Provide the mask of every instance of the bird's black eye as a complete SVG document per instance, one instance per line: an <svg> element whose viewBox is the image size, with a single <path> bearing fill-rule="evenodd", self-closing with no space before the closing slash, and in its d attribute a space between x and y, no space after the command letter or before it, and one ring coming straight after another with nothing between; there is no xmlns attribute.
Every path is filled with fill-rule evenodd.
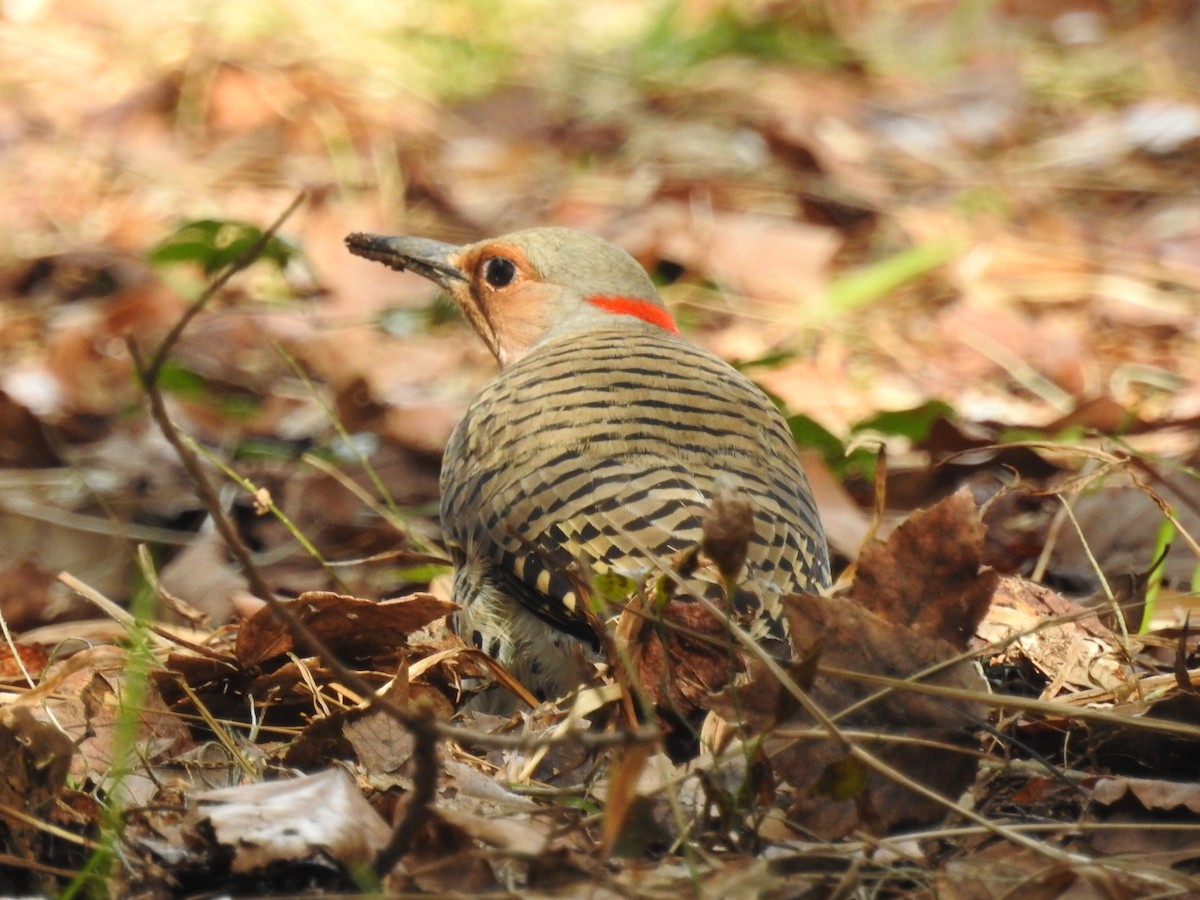
<svg viewBox="0 0 1200 900"><path fill-rule="evenodd" d="M510 260L503 257L495 257L486 261L483 270L484 277L488 284L496 288L501 288L511 284L516 274L516 265Z"/></svg>

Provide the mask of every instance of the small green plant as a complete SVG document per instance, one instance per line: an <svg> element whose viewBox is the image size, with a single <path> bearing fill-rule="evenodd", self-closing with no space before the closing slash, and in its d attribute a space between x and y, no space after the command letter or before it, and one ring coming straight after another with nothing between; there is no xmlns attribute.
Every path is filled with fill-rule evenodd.
<svg viewBox="0 0 1200 900"><path fill-rule="evenodd" d="M927 440L937 422L951 418L954 414L953 408L943 401L934 399L908 409L883 411L860 421L853 426L852 433L859 434L872 432L889 436L903 436L916 443L921 443Z"/></svg>
<svg viewBox="0 0 1200 900"><path fill-rule="evenodd" d="M111 882L113 865L119 857L125 815L123 781L139 769L139 763L145 756L142 712L146 707L146 697L149 690L149 672L161 667L153 654L145 623L153 617L155 598L149 590L142 590L135 595L131 610L135 616L127 629L128 663L122 680L116 685L119 707L113 740L112 767L105 775L104 784L96 786L101 792L102 808L98 846L59 896L66 899L81 896L108 897L105 886Z"/></svg>
<svg viewBox="0 0 1200 900"><path fill-rule="evenodd" d="M954 410L950 405L940 400L931 400L910 409L885 411L871 416L852 425L845 441L805 414L792 414L786 417L794 439L799 446L816 449L833 472L843 479L855 476L868 480L874 479L875 453L862 446L854 447L857 438L872 435L883 437L903 437L918 446L928 440L936 423L954 417Z"/></svg>
<svg viewBox="0 0 1200 900"><path fill-rule="evenodd" d="M153 265L161 266L182 263L194 263L199 265L205 276L212 276L237 259L263 237L262 229L251 223L232 220L205 219L185 223L150 251L146 259ZM256 259L271 262L280 270L285 269L291 261L299 256L298 248L277 235L272 235Z"/></svg>
<svg viewBox="0 0 1200 900"><path fill-rule="evenodd" d="M829 284L822 308L816 311L818 318L833 318L876 302L900 287L947 263L960 254L961 248L953 242L931 242L910 247L863 267L844 273Z"/></svg>

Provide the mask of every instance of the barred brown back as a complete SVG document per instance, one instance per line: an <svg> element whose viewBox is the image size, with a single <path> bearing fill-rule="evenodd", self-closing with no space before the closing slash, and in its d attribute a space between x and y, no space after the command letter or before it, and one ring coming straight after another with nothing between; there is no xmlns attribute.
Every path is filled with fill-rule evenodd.
<svg viewBox="0 0 1200 900"><path fill-rule="evenodd" d="M479 394L454 432L445 455L441 484L443 530L459 570L454 599L465 607L458 622L467 635L536 683L541 665L520 657L537 649L509 646L519 637L499 613L486 612L479 604L515 601L555 628L592 641L577 589L580 573L615 570L634 575L652 566L649 554L664 560L700 540L702 520L719 474L737 476L752 500L755 526L742 583L764 608L766 623L778 619L780 595L829 583L829 562L817 511L787 425L763 392L727 364L673 334L642 328L618 327L543 344L503 372Z"/></svg>

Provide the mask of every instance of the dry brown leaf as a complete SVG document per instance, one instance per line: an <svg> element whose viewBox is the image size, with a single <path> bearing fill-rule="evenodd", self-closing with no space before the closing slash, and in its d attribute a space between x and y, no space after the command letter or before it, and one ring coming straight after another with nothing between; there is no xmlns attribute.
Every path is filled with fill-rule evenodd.
<svg viewBox="0 0 1200 900"><path fill-rule="evenodd" d="M1094 874L1099 881L1105 880L1102 873L1077 872L1062 863L1050 861L1034 850L1014 846L1006 842L998 842L973 853L964 859L951 860L946 869L946 875L936 882L937 896L955 900L1007 900L1016 896L1030 900L1110 900L1114 897L1132 897L1138 894L1100 890L1090 881Z"/></svg>
<svg viewBox="0 0 1200 900"><path fill-rule="evenodd" d="M382 710L372 709L348 719L342 729L342 733L351 746L367 776L377 788L381 786L382 778L397 775L412 756L414 741L411 730L396 720L396 717Z"/></svg>
<svg viewBox="0 0 1200 900"><path fill-rule="evenodd" d="M673 599L661 612L662 626L642 628L635 666L639 682L656 705L685 718L704 708L708 698L727 682L736 664L733 649L727 637L725 623L697 603Z"/></svg>
<svg viewBox="0 0 1200 900"><path fill-rule="evenodd" d="M1106 830L1091 832L1088 842L1098 853L1152 858L1158 865L1173 866L1200 858L1200 834L1195 826L1200 825L1200 789L1192 781L1167 781L1156 778L1100 778L1094 786L1091 799L1093 812L1107 825ZM1154 828L1159 823L1194 826L1187 830Z"/></svg>
<svg viewBox="0 0 1200 900"><path fill-rule="evenodd" d="M1145 491L1133 485L1126 474L1107 479L1102 488L1079 497L1072 505L1082 535L1069 525L1063 529L1054 548L1051 570L1059 580L1080 593L1098 592L1101 586L1093 564L1093 558L1110 583L1150 570L1157 540L1164 516L1154 499ZM1194 537L1200 537L1200 481L1180 471L1153 480L1153 487L1171 507L1181 525ZM1164 583L1188 589L1197 563L1196 555L1182 536L1176 536L1164 564ZM1171 611L1163 609L1162 614L1170 622L1177 621Z"/></svg>
<svg viewBox="0 0 1200 900"><path fill-rule="evenodd" d="M9 366L0 379L4 387L15 399L39 411L39 418L64 425L75 419L112 416L139 397L140 388L132 375L132 365L123 345L127 336L144 346L153 346L184 311L184 301L170 290L137 258L106 249L98 252L67 253L34 261L22 287L39 298L47 295L75 301L61 304L47 317L52 327L45 336L44 353L27 359L17 371Z"/></svg>
<svg viewBox="0 0 1200 900"><path fill-rule="evenodd" d="M1183 810L1200 815L1200 785L1188 782L1175 782L1153 779L1123 777L1119 778L1103 778L1097 781L1092 792L1092 801L1103 806L1115 806L1125 798L1133 799L1147 811L1164 811Z"/></svg>
<svg viewBox="0 0 1200 900"><path fill-rule="evenodd" d="M44 645L35 641L14 643L5 643L0 646L0 680L7 682L15 681L19 682L24 681L26 674L39 673L45 668L49 661L49 656Z"/></svg>
<svg viewBox="0 0 1200 900"><path fill-rule="evenodd" d="M438 817L465 830L471 837L519 856L534 857L546 852L550 829L528 815L484 816L446 805L435 813Z"/></svg>
<svg viewBox="0 0 1200 900"><path fill-rule="evenodd" d="M801 594L788 597L785 604L798 668L793 677L804 690L808 662L815 656L820 668L807 693L842 729L879 734L879 738L857 736L850 739L921 784L953 802L975 775L974 727L983 717L984 707L977 702L925 695L899 688L883 691L841 672L905 679L936 668L918 679L923 683L981 693L983 686L970 661L949 662L959 656L964 626L972 629L986 610L997 576L981 566L982 527L971 497L962 492L911 518L899 527L886 544L873 544L862 555L850 599ZM946 808L849 757L843 744L826 736L762 664L755 663L750 683L725 690L710 707L727 719L745 722L755 731L771 730L762 747L779 785L788 785L788 820L829 839L860 829L876 832L928 823L944 817ZM800 736L801 729L816 727L816 735Z"/></svg>
<svg viewBox="0 0 1200 900"><path fill-rule="evenodd" d="M635 256L669 260L713 280L739 294L775 303L794 311L797 297L818 296L825 288L825 273L842 240L835 230L781 218L737 212L710 212L700 217L686 204L660 201L615 238Z"/></svg>
<svg viewBox="0 0 1200 900"><path fill-rule="evenodd" d="M196 535L191 542L162 569L159 578L162 588L173 598L181 602L185 613L199 612L215 625L222 624L233 617L237 608L256 598L249 594L247 578L233 563L224 540L216 530L206 529Z"/></svg>
<svg viewBox="0 0 1200 900"><path fill-rule="evenodd" d="M682 326L721 354L746 359L787 348L812 294L844 271L880 272L950 238L964 249L958 258L842 316L804 342L800 359L753 376L841 436L873 412L944 398L958 415L916 450L940 459L973 430L977 449L1006 425L1119 429L1135 451L1192 453L1200 389L1194 302L1200 238L1192 190L1196 148L1196 4L1006 1L963 20L952 2L917 3L906 17L879 3L677 3L665 45L650 13L629 4L617 30L651 38L647 80L611 65L612 18L581 8L585 39L544 43L563 17L554 3L527 4L517 29L494 30L509 14L432 15L412 4L381 5L366 17L312 9L264 32L219 15L204 26L149 4L6 3L0 182L10 235L0 273L0 383L26 411L0 408L0 458L13 465L71 464L80 440L128 427L139 393L120 342L130 332L147 348L177 316L181 298L139 289L130 268L183 217L265 220L303 183L311 194L287 230L327 290L318 303L291 303L277 288L297 281L262 264L230 284L188 332L174 363L260 404L249 421L202 397L171 395L182 426L213 447L234 448L248 435L325 443L332 440L317 397L328 388L350 433L381 436L388 486L404 505L436 495L436 457L459 407L493 363L454 330L416 316L402 339L371 326L381 309L432 304L428 285L346 257L339 238L349 230L397 230L463 240L534 224L576 224L625 237L646 263L679 262L685 282L706 277L773 304L680 289ZM809 861L778 847L758 858L697 840L687 865L661 854L595 875L593 828L564 851L562 809L535 821L559 832L535 859L519 825L486 844L487 823L434 821L405 861L426 868L401 887L459 894L496 888L567 895L839 893L924 890L948 897L1121 897L1168 892L1189 850L1152 822L1195 818L1191 807L1146 811L1130 796L1088 810L1121 831L1072 830L1070 842L1126 857L1072 868L992 838L975 860L953 857L974 847L953 837L886 870L847 852ZM81 468L89 487L120 482L85 534L28 523L81 508L63 504L16 511L7 471L0 609L58 601L17 565L70 569L114 598L130 595L124 524L173 521L197 507L189 489L158 485L171 468L128 439L115 456ZM858 619L812 601L802 608L809 639L823 629L827 644L811 658L902 671L939 655L920 635L948 638L957 611L937 595L958 577L927 576L934 607ZM211 713L244 723L250 701L270 698L269 725L299 724L314 713L306 675L323 688L329 674L306 662L246 668L220 657L175 662ZM1037 631L1013 648L1068 688L1104 684L1105 636L1069 625L1061 647L1029 588L1006 585L1022 602L987 624ZM1106 730L1063 717L1033 727L1070 729L1072 766L1195 768L1196 747L1130 726ZM312 504L301 527L331 559L360 539L357 499L314 491L285 463L277 477ZM1112 542L1098 554L1108 574L1148 566L1158 516L1132 515L1103 495L1087 528L1111 525ZM651 679L677 703L702 703L713 661L701 651L652 635ZM182 840L163 839L146 855L121 846L122 870L139 869L144 891L112 885L114 895L147 895L197 872ZM816 72L750 52L708 54L730 34L736 42L810 36L850 54ZM1168 672L1176 645L1155 634L1132 663L1159 670L1148 714L1196 722L1196 701ZM448 110L413 98L445 94L422 71L467 28L486 48L451 89L477 97ZM72 724L104 721L121 676L97 655L61 686L85 693L91 709L64 712ZM913 490L888 489L896 510L925 502L962 473L913 454ZM1041 488L1057 466L1018 451L979 451L971 464L1014 468ZM932 548L916 541L878 581L880 600L913 599L908 569ZM832 545L849 556L862 521L817 490ZM326 584L324 571L287 561L272 563L267 580L289 594ZM457 652L422 658L439 687L483 668ZM317 382L313 397L271 363L278 338ZM813 776L826 790L847 790L863 774L837 757ZM1004 571L1028 571L1038 533L1004 546ZM1170 582L1187 587L1196 561L1177 540L1166 565ZM498 90L480 84L501 57L503 71L553 76ZM865 721L927 712L892 697L860 711ZM372 640L348 620L333 627L345 657ZM861 691L796 676L835 707ZM794 723L796 711L765 689L760 717ZM1187 598L1160 595L1159 617L1182 620ZM962 52L932 69L905 62L949 47ZM1045 86L1078 86L1082 70L1087 89L1046 104ZM315 760L329 752L315 723L304 733ZM1055 573L1090 572L1078 546ZM881 822L870 782L858 822ZM1159 77L1113 79L1112 60ZM1162 882L1128 875L1146 853ZM227 648L229 632L191 636L196 645ZM63 883L13 886L23 893L59 894ZM386 681L397 662L374 659L370 677ZM1180 666L1195 667L1195 641L1180 641ZM315 36L329 59L297 59ZM354 574L345 593L377 595ZM865 652L840 646L857 627ZM191 267L175 267L169 284L183 286ZM111 639L87 628L70 641ZM419 53L393 52L415 34ZM37 863L78 866L49 853ZM72 246L101 253L46 255ZM1003 809L986 793L977 809ZM776 821L773 840L795 837ZM1037 790L1013 802L1043 804Z"/></svg>
<svg viewBox="0 0 1200 900"><path fill-rule="evenodd" d="M845 750L837 743L817 736L793 744L784 736L812 722L798 711L779 724L764 748L777 779L794 787L788 818L826 837L842 836L858 828L876 832L934 822L946 816L947 808L870 769L837 775L837 767L846 760ZM882 675L902 679L955 658L958 649L952 644L891 623L842 599L800 595L789 599L788 614L798 640L818 646L820 671L808 695L826 712L834 715L876 694L879 688L837 675L835 670ZM983 719L984 708L980 703L911 693L897 687L836 721L840 728L880 734L878 741L860 736L851 739L919 783L954 802L975 776L975 725ZM923 683L976 692L983 697L983 684L970 661L961 661L919 680ZM917 743L889 743L891 737Z"/></svg>
<svg viewBox="0 0 1200 900"><path fill-rule="evenodd" d="M44 622L62 609L57 609L52 596L58 591L56 575L27 558L0 569L0 613L11 632L21 632Z"/></svg>
<svg viewBox="0 0 1200 900"><path fill-rule="evenodd" d="M41 424L26 405L17 402L6 393L0 389L0 433L5 437L0 442L0 466L16 468L48 468L58 463L58 458L48 442Z"/></svg>
<svg viewBox="0 0 1200 900"><path fill-rule="evenodd" d="M601 835L600 854L605 859L610 856L623 832L637 794L638 783L647 762L654 752L654 747L646 742L623 748L610 764L608 786Z"/></svg>
<svg viewBox="0 0 1200 900"><path fill-rule="evenodd" d="M414 885L422 892L441 894L483 894L495 886L495 877L486 854L480 852L478 842L494 841L506 851L520 855L524 848L519 837L525 829L521 824L502 819L497 821L459 813L455 810L439 808L433 810L429 819L418 834L401 867L394 871L384 885L390 892L398 894L411 892ZM544 839L537 843L544 848Z"/></svg>
<svg viewBox="0 0 1200 900"><path fill-rule="evenodd" d="M394 600L375 602L327 592L308 592L289 604L292 611L330 650L348 658L361 658L379 655L403 646L405 636L436 619L448 615L458 606L428 594L418 593ZM265 608L242 625L237 638L237 657L243 666L251 667L295 649L294 640L283 624L276 619L269 608Z"/></svg>
<svg viewBox="0 0 1200 900"><path fill-rule="evenodd" d="M979 642L999 648L992 657L993 663L1012 663L1026 659L1051 683L1044 696L1048 699L1064 691L1100 688L1124 697L1133 687L1124 659L1121 642L1092 611L1044 586L1011 576L1001 578L992 606L976 631ZM1127 645L1136 650L1139 642L1131 641Z"/></svg>
<svg viewBox="0 0 1200 900"><path fill-rule="evenodd" d="M847 490L818 453L809 451L802 453L805 471L809 481L831 552L852 560L858 556L864 540L870 532L871 519L851 497Z"/></svg>
<svg viewBox="0 0 1200 900"><path fill-rule="evenodd" d="M73 740L55 725L36 720L27 707L7 707L0 711L0 809L26 813L31 819L6 814L3 828L6 854L13 861L19 860L32 867L52 853L52 835L38 823L54 819L57 805L61 805L75 753ZM53 884L48 878L40 882L47 895L54 893Z"/></svg>
<svg viewBox="0 0 1200 900"><path fill-rule="evenodd" d="M147 803L158 789L155 766L169 760L193 745L189 730L177 716L171 715L152 681L147 682L137 704L135 758L116 758L116 751L125 745L124 735L132 710L124 706L128 699L128 672L132 663L126 650L102 645L84 650L46 671L37 687L23 694L13 705L30 709L36 718L50 720L75 742L78 752L72 756L71 775L77 784L94 784L109 790L119 788L119 795L135 803Z"/></svg>
<svg viewBox="0 0 1200 900"><path fill-rule="evenodd" d="M71 737L53 724L36 719L27 706L6 706L0 713L0 801L8 809L24 809L37 817L49 813L48 806L60 793L66 785L76 750Z"/></svg>
<svg viewBox="0 0 1200 900"><path fill-rule="evenodd" d="M863 550L857 566L851 599L887 621L906 626L922 636L948 641L964 649L987 610L998 583L998 573L981 566L984 529L970 492L964 489L932 507L914 513L883 543L874 543Z"/></svg>
<svg viewBox="0 0 1200 900"><path fill-rule="evenodd" d="M974 304L956 304L939 311L934 322L944 348L943 364L961 379L992 379L1018 364L1030 367L1028 371L1045 378L1060 389L1064 400L1080 394L1088 388L1087 367L1090 363L1087 345L1074 322L1061 317L1048 321L1043 317L1035 318L1021 312L978 303Z"/></svg>

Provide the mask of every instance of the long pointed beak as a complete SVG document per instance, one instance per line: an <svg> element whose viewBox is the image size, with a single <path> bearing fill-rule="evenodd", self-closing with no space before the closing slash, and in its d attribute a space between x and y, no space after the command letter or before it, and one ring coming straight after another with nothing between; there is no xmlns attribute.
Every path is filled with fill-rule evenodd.
<svg viewBox="0 0 1200 900"><path fill-rule="evenodd" d="M345 243L350 252L361 257L382 263L398 271L409 270L436 283L444 289L449 290L457 283L467 281L469 276L451 260L462 248L455 245L422 238L403 236L385 236L363 233L354 233L345 237Z"/></svg>

